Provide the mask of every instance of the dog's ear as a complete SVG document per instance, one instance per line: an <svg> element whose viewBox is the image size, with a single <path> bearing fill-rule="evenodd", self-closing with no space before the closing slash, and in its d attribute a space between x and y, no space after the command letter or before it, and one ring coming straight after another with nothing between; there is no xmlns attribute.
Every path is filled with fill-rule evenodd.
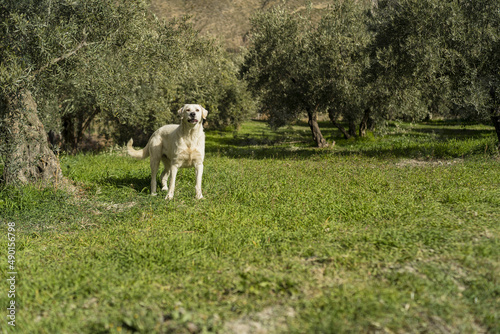
<svg viewBox="0 0 500 334"><path fill-rule="evenodd" d="M204 120L206 120L208 113L208 112L205 108L201 107L202 111L202 116Z"/></svg>
<svg viewBox="0 0 500 334"><path fill-rule="evenodd" d="M183 111L185 106L182 107L182 108L178 110L178 115L184 116L183 115Z"/></svg>

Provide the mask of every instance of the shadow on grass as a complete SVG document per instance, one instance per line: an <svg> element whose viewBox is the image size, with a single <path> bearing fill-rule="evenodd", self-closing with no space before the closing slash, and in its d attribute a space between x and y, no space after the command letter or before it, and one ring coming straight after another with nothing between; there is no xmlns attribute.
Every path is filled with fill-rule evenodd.
<svg viewBox="0 0 500 334"><path fill-rule="evenodd" d="M429 127L422 128L415 128L410 131L415 132L432 135L433 134L449 138L451 137L456 139L469 138L477 138L484 137L490 135L493 131L486 129L478 129L456 128Z"/></svg>
<svg viewBox="0 0 500 334"><path fill-rule="evenodd" d="M339 137L335 138L336 144L332 146L333 139L326 137L330 146L326 148L317 148L308 136L295 136L291 139L286 137L259 137L245 136L233 138L214 138L207 144L206 151L208 155L223 156L236 159L240 158L253 159L287 159L304 160L313 157L336 155L346 156L357 155L380 159L397 158L413 159L418 158L430 159L459 158L476 154L496 154L495 138L490 130L482 129L478 130L468 129L441 129L443 132L438 132L431 128L413 129L411 130L423 135L408 135L404 138L400 135L390 135L380 138L359 138L348 140ZM438 133L438 137L429 136ZM390 137L392 140L383 140Z"/></svg>
<svg viewBox="0 0 500 334"><path fill-rule="evenodd" d="M206 151L216 156L223 156L234 159L254 159L258 160L273 159L279 159L306 160L312 158L319 158L334 155L346 156L359 155L374 158L384 159L391 158L415 158L424 155L416 148L406 149L380 149L374 148L362 150L358 149L352 149L344 148L338 149L334 146L333 148L318 148L314 147L300 148L295 148L277 147L243 147L215 148Z"/></svg>
<svg viewBox="0 0 500 334"><path fill-rule="evenodd" d="M102 185L106 185L118 188L128 188L133 189L138 192L150 193L150 185L151 177L149 173L147 176L143 177L121 176L108 176L100 180L98 180L95 182ZM161 187L161 184L158 186Z"/></svg>

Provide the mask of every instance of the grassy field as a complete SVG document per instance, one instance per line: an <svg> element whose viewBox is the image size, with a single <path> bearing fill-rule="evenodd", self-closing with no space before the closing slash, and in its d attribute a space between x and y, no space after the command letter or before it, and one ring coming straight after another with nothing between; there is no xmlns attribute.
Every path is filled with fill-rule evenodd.
<svg viewBox="0 0 500 334"><path fill-rule="evenodd" d="M149 197L149 162L130 159L118 148L105 153L60 157L65 175L77 185L74 191L32 188L0 188L2 277L7 277L7 223L14 222L16 241L16 327L7 326L8 284L4 279L0 296L2 333L319 333L500 333L500 159L495 148L496 139L492 127L443 123L411 124L395 123L385 129L383 137L371 134L364 140L341 140L329 124L321 124L326 138L337 143L326 150L311 147L310 132L304 123L274 132L258 121L245 123L240 132L211 132L207 134L207 153L203 183L205 200L194 200L194 170L180 170L174 201L164 201L165 194Z"/></svg>

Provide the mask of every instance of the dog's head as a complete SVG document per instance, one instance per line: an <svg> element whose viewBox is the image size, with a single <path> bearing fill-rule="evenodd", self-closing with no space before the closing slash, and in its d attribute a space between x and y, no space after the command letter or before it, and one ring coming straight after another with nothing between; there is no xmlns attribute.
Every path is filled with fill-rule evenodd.
<svg viewBox="0 0 500 334"><path fill-rule="evenodd" d="M201 124L202 120L202 119L206 119L208 113L206 109L205 109L201 106L197 104L185 104L179 111L178 109L178 113L181 117L181 121L193 125Z"/></svg>

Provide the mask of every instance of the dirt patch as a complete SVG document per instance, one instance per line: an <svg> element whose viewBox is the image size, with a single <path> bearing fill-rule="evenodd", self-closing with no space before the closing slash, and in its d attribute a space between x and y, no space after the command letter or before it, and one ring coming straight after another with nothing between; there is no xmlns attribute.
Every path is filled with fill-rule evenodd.
<svg viewBox="0 0 500 334"><path fill-rule="evenodd" d="M126 203L101 203L103 209L107 211L120 212L126 211L136 205L136 202L130 202Z"/></svg>
<svg viewBox="0 0 500 334"><path fill-rule="evenodd" d="M433 160L429 161L412 159L405 159L396 163L397 168L398 167L408 167L406 166L415 167L436 166L443 166L452 165L460 163L463 163L463 159L443 160Z"/></svg>
<svg viewBox="0 0 500 334"><path fill-rule="evenodd" d="M275 306L266 308L260 312L248 315L245 315L237 319L230 321L225 324L221 333L256 334L279 333L286 332L288 327L287 323L288 319L295 317L295 313L294 308L282 306Z"/></svg>

